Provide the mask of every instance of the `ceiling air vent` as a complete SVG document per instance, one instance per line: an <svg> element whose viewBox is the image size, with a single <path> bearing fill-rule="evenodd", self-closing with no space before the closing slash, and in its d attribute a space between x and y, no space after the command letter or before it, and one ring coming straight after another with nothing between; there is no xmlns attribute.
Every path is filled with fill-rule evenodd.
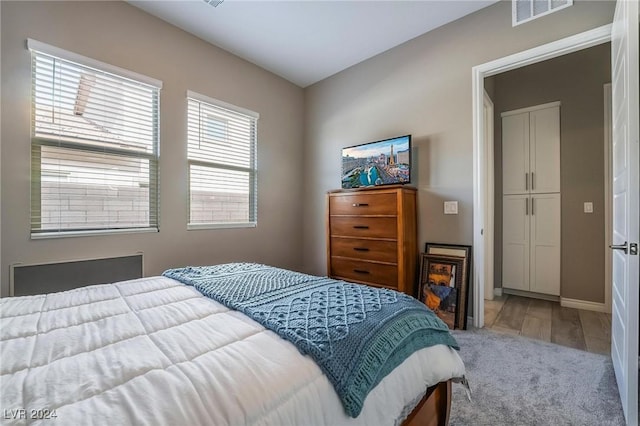
<svg viewBox="0 0 640 426"><path fill-rule="evenodd" d="M202 0L206 3L214 7L218 7L224 0Z"/></svg>
<svg viewBox="0 0 640 426"><path fill-rule="evenodd" d="M557 11L573 5L573 0L512 0L512 24L514 27L518 25Z"/></svg>

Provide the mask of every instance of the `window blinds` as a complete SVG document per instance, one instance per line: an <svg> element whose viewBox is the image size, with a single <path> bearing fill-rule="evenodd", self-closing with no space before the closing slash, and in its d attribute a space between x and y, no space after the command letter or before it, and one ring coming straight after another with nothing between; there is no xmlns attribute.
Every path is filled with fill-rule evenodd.
<svg viewBox="0 0 640 426"><path fill-rule="evenodd" d="M110 72L113 67L55 48L30 40L29 46L32 53L32 145L31 231L33 236L92 231L108 231L158 228L158 201L159 85L137 80ZM93 67L53 55L51 51L75 58L86 59Z"/></svg>
<svg viewBox="0 0 640 426"><path fill-rule="evenodd" d="M189 172L189 226L193 228L213 226L255 226L257 210L256 201L256 147L258 114L250 111L188 91L188 150Z"/></svg>

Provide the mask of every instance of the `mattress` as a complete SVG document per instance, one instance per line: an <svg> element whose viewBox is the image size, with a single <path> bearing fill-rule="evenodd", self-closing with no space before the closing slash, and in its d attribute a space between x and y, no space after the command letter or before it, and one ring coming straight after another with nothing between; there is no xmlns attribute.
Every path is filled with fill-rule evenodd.
<svg viewBox="0 0 640 426"><path fill-rule="evenodd" d="M356 425L399 424L429 386L464 374L464 366L456 351L442 344L417 351L380 382L367 397L361 414L356 418L347 417L336 393L317 365L294 346L246 316L205 297L193 288L166 277L151 277L43 295L0 299L0 406L3 410L2 422L6 424L57 423L63 424L208 425Z"/></svg>

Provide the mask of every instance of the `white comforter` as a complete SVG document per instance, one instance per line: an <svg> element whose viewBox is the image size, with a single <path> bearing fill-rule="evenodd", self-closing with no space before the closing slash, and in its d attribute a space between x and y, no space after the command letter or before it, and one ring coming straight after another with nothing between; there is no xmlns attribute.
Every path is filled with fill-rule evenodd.
<svg viewBox="0 0 640 426"><path fill-rule="evenodd" d="M346 416L336 393L317 365L309 358L300 354L294 346L244 315L203 296L193 288L164 277L153 277L45 295L0 299L0 406L1 422L9 424L33 423L76 425L125 425L129 424L170 425L339 425L391 425L400 421L428 386L464 374L462 361L453 349L440 345L416 352L381 382L367 397L361 416L354 419ZM34 417L50 417L53 412L56 418L35 421Z"/></svg>

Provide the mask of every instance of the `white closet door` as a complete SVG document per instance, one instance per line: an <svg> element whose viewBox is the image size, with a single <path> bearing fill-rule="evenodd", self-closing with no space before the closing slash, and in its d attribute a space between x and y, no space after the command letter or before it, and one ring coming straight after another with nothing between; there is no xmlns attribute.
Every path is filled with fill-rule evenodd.
<svg viewBox="0 0 640 426"><path fill-rule="evenodd" d="M527 182L529 169L529 113L521 113L512 115L503 116L502 121L502 149L503 181L503 194L520 194L526 192L529 187L529 183Z"/></svg>
<svg viewBox="0 0 640 426"><path fill-rule="evenodd" d="M545 193L560 192L560 117L559 106L531 111L530 116L530 187L531 193Z"/></svg>
<svg viewBox="0 0 640 426"><path fill-rule="evenodd" d="M513 289L529 291L529 280L530 224L530 203L529 196L525 194L518 195L509 195L503 197L503 245L502 268L503 274L502 281L503 287Z"/></svg>
<svg viewBox="0 0 640 426"><path fill-rule="evenodd" d="M535 194L531 196L530 214L531 226L530 283L530 291L552 295L560 295L560 240L560 193L552 194Z"/></svg>

